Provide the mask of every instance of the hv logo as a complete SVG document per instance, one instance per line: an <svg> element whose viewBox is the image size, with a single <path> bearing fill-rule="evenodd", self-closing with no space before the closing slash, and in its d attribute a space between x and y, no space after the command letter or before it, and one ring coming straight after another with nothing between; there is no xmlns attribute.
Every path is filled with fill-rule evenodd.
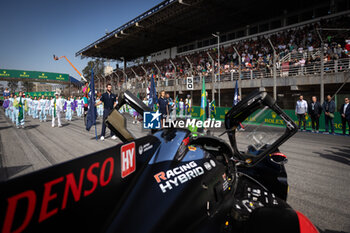
<svg viewBox="0 0 350 233"><path fill-rule="evenodd" d="M136 165L135 146L135 142L133 142L122 146L121 149L121 177L124 178L131 174L132 173L136 170Z"/></svg>
<svg viewBox="0 0 350 233"><path fill-rule="evenodd" d="M143 126L145 129L160 129L161 127L161 112L160 114L158 110L157 112L144 112L144 116L143 117L144 121Z"/></svg>

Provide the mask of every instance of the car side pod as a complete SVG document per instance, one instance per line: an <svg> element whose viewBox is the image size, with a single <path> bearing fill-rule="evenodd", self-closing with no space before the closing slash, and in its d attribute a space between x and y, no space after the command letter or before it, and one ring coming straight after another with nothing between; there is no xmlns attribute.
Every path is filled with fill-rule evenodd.
<svg viewBox="0 0 350 233"><path fill-rule="evenodd" d="M300 212L298 211L296 211L299 221L299 223L300 233L319 233L319 231L317 229L309 219Z"/></svg>
<svg viewBox="0 0 350 233"><path fill-rule="evenodd" d="M260 233L264 232L273 233L319 233L315 226L311 222L310 220L301 213L290 208L286 206L286 208L270 207L265 207L254 210L249 220L246 233Z"/></svg>

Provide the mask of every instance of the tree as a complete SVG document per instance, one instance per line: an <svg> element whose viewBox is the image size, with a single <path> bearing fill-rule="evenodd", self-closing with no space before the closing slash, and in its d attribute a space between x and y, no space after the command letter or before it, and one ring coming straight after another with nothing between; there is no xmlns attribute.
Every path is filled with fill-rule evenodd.
<svg viewBox="0 0 350 233"><path fill-rule="evenodd" d="M86 67L84 68L82 72L83 72L83 75L89 82L91 78L91 68L94 67L94 73L95 77L97 75L99 76L104 75L104 64L103 60L97 59L95 61L93 60L88 62Z"/></svg>
<svg viewBox="0 0 350 233"><path fill-rule="evenodd" d="M13 81L8 81L7 84L8 88L9 86L10 92L15 92L17 90L18 86L18 81L12 80Z"/></svg>
<svg viewBox="0 0 350 233"><path fill-rule="evenodd" d="M22 91L29 92L33 92L34 86L33 82L25 81L21 81Z"/></svg>

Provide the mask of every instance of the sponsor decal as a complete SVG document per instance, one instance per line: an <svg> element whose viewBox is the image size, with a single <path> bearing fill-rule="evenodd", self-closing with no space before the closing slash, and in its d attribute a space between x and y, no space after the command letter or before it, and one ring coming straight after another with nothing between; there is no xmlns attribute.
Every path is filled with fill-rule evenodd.
<svg viewBox="0 0 350 233"><path fill-rule="evenodd" d="M225 172L222 176L223 180L223 191L225 191L229 188L229 184L226 173Z"/></svg>
<svg viewBox="0 0 350 233"><path fill-rule="evenodd" d="M215 162L212 160L210 160L211 165L214 167L216 166Z"/></svg>
<svg viewBox="0 0 350 233"><path fill-rule="evenodd" d="M188 145L190 139L188 138L190 137L185 137L187 138L183 139L183 142L185 146Z"/></svg>
<svg viewBox="0 0 350 233"><path fill-rule="evenodd" d="M124 178L126 177L135 171L136 169L135 142L133 142L122 146L121 149L121 177Z"/></svg>
<svg viewBox="0 0 350 233"><path fill-rule="evenodd" d="M108 185L113 177L115 162L114 157L108 157L102 162L96 162L91 164L87 167L82 168L77 172L72 172L43 183L42 189L29 189L6 198L7 205L5 217L1 231L3 233L23 232L31 222L36 221L34 222L40 223L63 211L67 208L68 203L74 202L77 203L86 197L91 195L100 187L104 187ZM18 216L23 216L23 218L18 218ZM36 212L39 214L34 214Z"/></svg>
<svg viewBox="0 0 350 233"><path fill-rule="evenodd" d="M188 146L188 149L191 151L196 151L198 149L196 147L192 146Z"/></svg>
<svg viewBox="0 0 350 233"><path fill-rule="evenodd" d="M158 110L157 112L144 112L143 119L144 119L143 128L146 129L160 129L161 127L161 112L160 114Z"/></svg>
<svg viewBox="0 0 350 233"><path fill-rule="evenodd" d="M204 174L204 170L202 166L198 165L195 161L192 161L188 163L174 168L166 171L162 171L154 175L154 177L159 186L160 190L164 193L171 190L176 187ZM205 167L206 170L211 170L211 167ZM208 164L210 163L205 163Z"/></svg>
<svg viewBox="0 0 350 233"><path fill-rule="evenodd" d="M153 146L153 145L149 143L145 143L147 144L141 145L139 146L138 150L140 155L144 152L146 152L154 147Z"/></svg>
<svg viewBox="0 0 350 233"><path fill-rule="evenodd" d="M211 164L207 162L206 162L203 164L204 166L207 170L211 170L212 168Z"/></svg>

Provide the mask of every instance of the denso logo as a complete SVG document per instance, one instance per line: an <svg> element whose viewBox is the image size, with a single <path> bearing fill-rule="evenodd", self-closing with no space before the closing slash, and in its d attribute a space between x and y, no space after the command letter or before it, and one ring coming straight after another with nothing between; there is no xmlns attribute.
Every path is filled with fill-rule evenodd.
<svg viewBox="0 0 350 233"><path fill-rule="evenodd" d="M121 177L124 178L131 174L132 173L136 170L136 165L135 146L135 142L132 142L121 147Z"/></svg>

